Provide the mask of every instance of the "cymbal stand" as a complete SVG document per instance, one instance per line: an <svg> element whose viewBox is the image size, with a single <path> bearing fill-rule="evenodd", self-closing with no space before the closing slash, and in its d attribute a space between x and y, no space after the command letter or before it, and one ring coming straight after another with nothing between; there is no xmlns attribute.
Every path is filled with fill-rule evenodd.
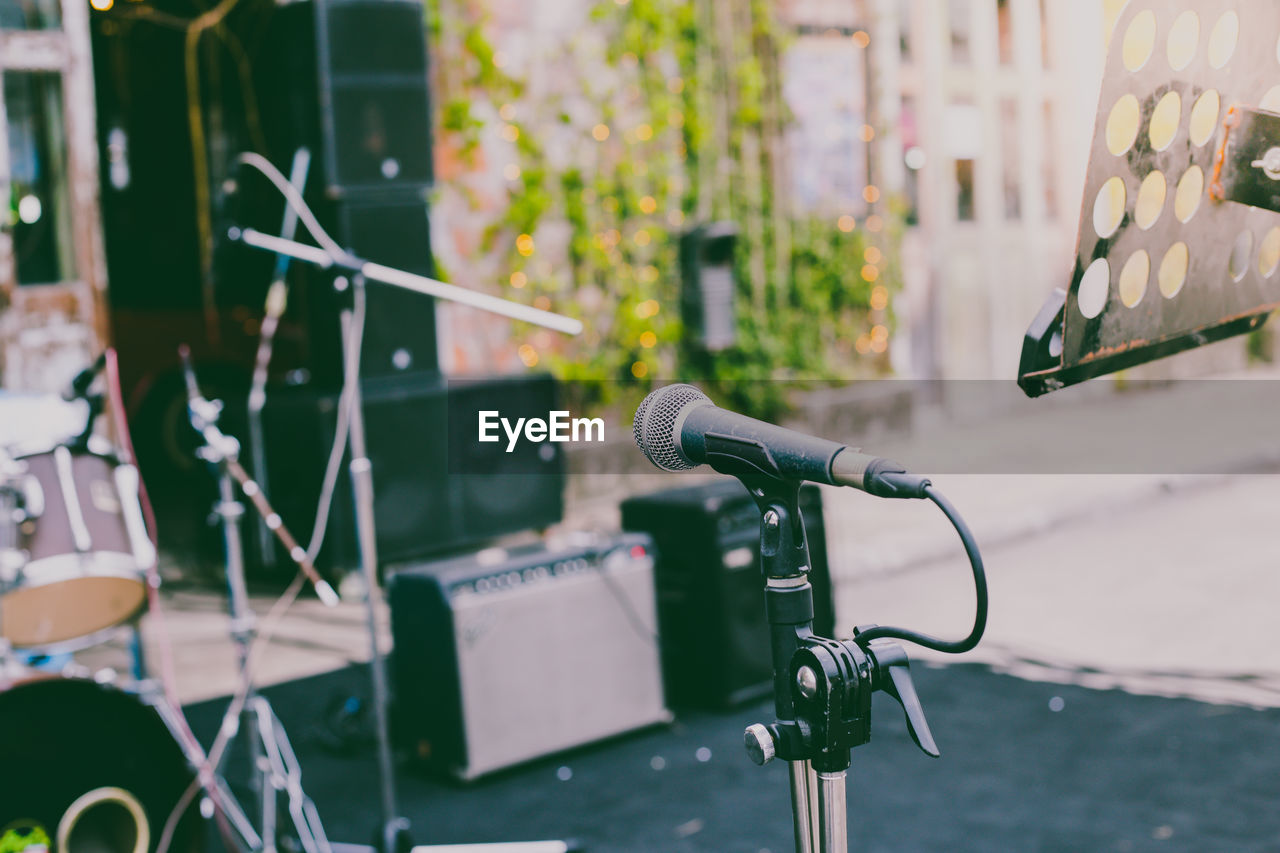
<svg viewBox="0 0 1280 853"><path fill-rule="evenodd" d="M235 643L240 670L246 678L251 678L249 657L254 634L254 619L246 588L240 523L245 510L235 497L237 484L314 585L321 600L332 607L339 599L327 582L322 579L265 498L259 485L251 479L238 461L239 443L217 427L222 404L201 397L185 349L183 357L189 396L189 414L193 426L205 441L198 451L201 458L218 469L219 500L214 510L223 528L232 638ZM251 783L255 794L260 798L260 840L256 843L247 838L250 849L274 853L277 849L278 795L284 791L296 836L305 853L333 853L314 804L302 788L300 768L287 735L266 698L258 694L250 682L240 721L251 764Z"/></svg>

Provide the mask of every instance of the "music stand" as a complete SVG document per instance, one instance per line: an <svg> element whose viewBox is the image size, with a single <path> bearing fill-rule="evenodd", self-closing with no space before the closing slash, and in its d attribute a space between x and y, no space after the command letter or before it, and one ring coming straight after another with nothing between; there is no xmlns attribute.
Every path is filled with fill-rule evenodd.
<svg viewBox="0 0 1280 853"><path fill-rule="evenodd" d="M1224 0L1142 0L1130 3L1117 21L1103 78L1093 146L1086 177L1075 263L1067 291L1055 290L1027 330L1021 355L1018 384L1032 398L1098 376L1257 329L1280 303L1280 175L1280 4L1241 4Z"/></svg>

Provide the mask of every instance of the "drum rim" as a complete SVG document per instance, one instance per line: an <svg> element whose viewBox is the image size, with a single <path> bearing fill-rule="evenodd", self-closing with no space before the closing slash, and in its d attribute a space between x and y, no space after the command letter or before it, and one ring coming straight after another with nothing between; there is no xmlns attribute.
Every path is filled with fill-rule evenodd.
<svg viewBox="0 0 1280 853"><path fill-rule="evenodd" d="M41 440L9 445L6 449L10 457L16 462L32 457L51 454L60 447L66 447L76 455L88 455L97 457L114 465L127 464L109 441L99 435L93 435L88 438L87 445L77 445L73 437L55 441Z"/></svg>
<svg viewBox="0 0 1280 853"><path fill-rule="evenodd" d="M137 568L133 555L120 552L97 551L84 554L75 553L54 555L28 564L23 568L24 574L34 568L55 562L54 576L45 576L33 582L29 579L4 591L1 600L24 590L32 590L58 583L65 583L87 578L102 578L137 582L144 589L138 607L113 624L85 633L50 642L28 644L11 637L7 639L12 648L31 653L51 655L71 653L104 643L121 629L135 622L148 609L147 572ZM112 557L108 564L100 570L86 572L81 569L86 558L91 558L95 563L102 562L101 557ZM113 567L122 564L132 567L129 571L121 571ZM72 562L75 566L67 567L59 564ZM0 630L3 630L3 617L0 613Z"/></svg>
<svg viewBox="0 0 1280 853"><path fill-rule="evenodd" d="M145 585L148 570L139 568L134 554L120 551L95 550L81 553L73 551L56 554L25 563L21 570L25 578L34 571L42 572L42 578L30 578L3 593L7 595L25 588L34 588L88 577L134 579ZM106 563L101 567L92 564L86 569L85 562ZM115 568L116 564L128 565L127 571Z"/></svg>

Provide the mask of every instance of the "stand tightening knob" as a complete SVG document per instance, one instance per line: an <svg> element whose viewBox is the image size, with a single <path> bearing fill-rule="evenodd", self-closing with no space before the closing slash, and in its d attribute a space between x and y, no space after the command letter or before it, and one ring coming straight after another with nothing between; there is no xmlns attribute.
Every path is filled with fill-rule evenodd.
<svg viewBox="0 0 1280 853"><path fill-rule="evenodd" d="M744 735L744 743L748 756L753 763L762 766L773 760L776 754L776 750L773 736L767 727L761 724L753 724L746 729Z"/></svg>

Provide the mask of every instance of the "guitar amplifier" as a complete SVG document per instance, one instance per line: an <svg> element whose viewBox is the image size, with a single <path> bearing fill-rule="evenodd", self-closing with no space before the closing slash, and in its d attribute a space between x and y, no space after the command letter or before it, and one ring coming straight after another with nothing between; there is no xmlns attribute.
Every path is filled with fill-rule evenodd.
<svg viewBox="0 0 1280 853"><path fill-rule="evenodd" d="M657 547L656 582L665 692L672 707L726 708L772 693L772 656L765 610L764 582L760 567L760 512L744 486L735 479L723 478L712 482L630 498L621 507L623 529L651 534ZM834 606L827 556L821 494L817 487L808 483L800 490L800 507L809 545L815 616L814 631L822 636L834 637Z"/></svg>
<svg viewBox="0 0 1280 853"><path fill-rule="evenodd" d="M664 702L656 629L652 539L639 533L585 539L569 545L531 545L513 549L491 549L474 555L404 568L392 575L388 587L394 648L391 661L397 741L419 759L468 780L512 765L645 726L672 720Z"/></svg>

